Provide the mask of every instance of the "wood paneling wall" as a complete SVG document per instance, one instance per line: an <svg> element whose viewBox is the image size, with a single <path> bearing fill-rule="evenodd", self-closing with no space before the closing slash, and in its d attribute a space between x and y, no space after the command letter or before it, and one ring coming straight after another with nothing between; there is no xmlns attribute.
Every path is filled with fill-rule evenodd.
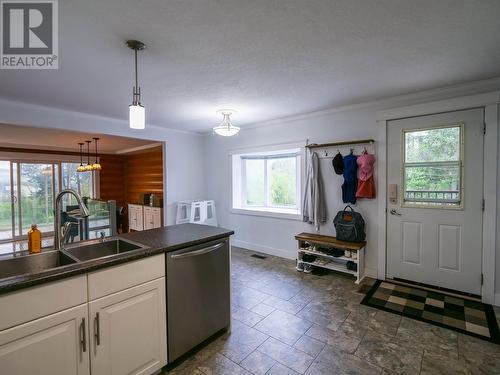
<svg viewBox="0 0 500 375"><path fill-rule="evenodd" d="M163 198L163 160L162 147L157 147L147 151L139 153L127 155L125 159L125 173L126 187L125 200L129 203L140 202L144 194L153 193L159 198Z"/></svg>
<svg viewBox="0 0 500 375"><path fill-rule="evenodd" d="M101 199L109 200L113 199L117 201L117 206L122 206L126 207L128 203L142 203L144 194L153 193L159 198L163 198L163 159L162 146L138 153L125 155L100 155L100 161L102 168L100 172L100 195ZM122 228L124 232L128 230L128 217L125 216Z"/></svg>
<svg viewBox="0 0 500 375"><path fill-rule="evenodd" d="M163 161L162 146L138 153L125 155L101 155L100 160L102 167L100 174L100 193L101 199L115 199L118 205L125 205L129 203L141 203L144 194L153 193L159 198L163 198Z"/></svg>
<svg viewBox="0 0 500 375"><path fill-rule="evenodd" d="M104 154L100 156L100 163L103 169L99 172L100 186L100 199L109 200L116 200L118 206L123 206L126 204L125 193L126 189L125 182L125 158L120 155L108 155Z"/></svg>

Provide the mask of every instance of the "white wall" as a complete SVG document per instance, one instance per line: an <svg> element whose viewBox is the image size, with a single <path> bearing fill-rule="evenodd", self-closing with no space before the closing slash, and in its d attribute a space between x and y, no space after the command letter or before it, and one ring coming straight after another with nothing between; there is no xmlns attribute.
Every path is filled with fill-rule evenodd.
<svg viewBox="0 0 500 375"><path fill-rule="evenodd" d="M258 127L250 129L243 129L236 137L228 138L207 135L205 148L206 156L205 163L206 196L215 200L219 224L235 231L234 244L290 258L296 258L296 242L293 236L303 231L314 232L313 226L299 221L230 213L231 174L229 152L239 149L283 143L300 142L304 144L308 138L310 143L322 143L339 140L373 139L377 141L378 133L376 125L375 109L364 109L360 110L340 112L326 115L315 116L289 121L278 121L267 127ZM341 197L342 177L335 174L331 165L331 159L321 159L320 164L324 182L328 216L328 222L320 228L320 234L334 234L333 219L337 211L344 207ZM354 208L362 214L367 224L367 238L366 267L369 274L376 276L377 262L377 230L378 198L371 200L359 200Z"/></svg>
<svg viewBox="0 0 500 375"><path fill-rule="evenodd" d="M384 135L376 125L377 107L370 107L323 114L273 122L267 127L260 126L242 130L238 136L227 138L206 135L206 156L205 162L206 196L210 199L215 199L220 225L235 230L234 244L251 249L295 259L296 245L294 235L303 231L314 232L313 226L297 221L230 213L231 174L229 153L235 150L281 143L304 142L308 138L311 143L322 143L330 141L364 139L373 138L379 144ZM366 261L367 273L373 276L377 276L378 228L378 203L383 204L380 196L373 200L360 200L355 207L364 217L367 224L367 257ZM322 159L321 163L328 205L328 223L321 227L320 234L333 234L333 218L336 212L343 207L340 186L343 178L335 175L328 161ZM500 306L500 210L497 211L495 291ZM497 179L497 199L500 203L500 170ZM375 178L377 179L379 166L375 166ZM496 152L500 161L500 147ZM379 159L376 151L375 156Z"/></svg>
<svg viewBox="0 0 500 375"><path fill-rule="evenodd" d="M128 123L124 121L82 113L75 112L4 100L0 100L0 142L1 140L1 123L23 125L47 128L63 129L100 134L118 135L166 142L165 152L166 186L165 192L166 198L166 216L168 225L175 223L176 201L199 198L204 196L203 174L204 140L202 136L196 134L171 130L148 124L145 130L133 130L128 127ZM128 110L125 105L124 111Z"/></svg>

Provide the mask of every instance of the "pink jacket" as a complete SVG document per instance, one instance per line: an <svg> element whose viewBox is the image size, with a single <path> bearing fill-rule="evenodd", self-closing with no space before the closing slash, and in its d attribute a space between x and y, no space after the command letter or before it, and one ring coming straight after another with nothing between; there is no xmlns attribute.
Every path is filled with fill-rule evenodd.
<svg viewBox="0 0 500 375"><path fill-rule="evenodd" d="M366 153L367 154L361 154L361 155L357 157L358 171L358 177L360 180L365 181L369 179L373 174L375 158L374 155Z"/></svg>

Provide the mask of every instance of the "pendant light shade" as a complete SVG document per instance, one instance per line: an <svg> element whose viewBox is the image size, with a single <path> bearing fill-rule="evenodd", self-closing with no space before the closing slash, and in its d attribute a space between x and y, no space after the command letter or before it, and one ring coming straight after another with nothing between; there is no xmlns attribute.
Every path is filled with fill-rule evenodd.
<svg viewBox="0 0 500 375"><path fill-rule="evenodd" d="M84 166L86 172L87 171L92 171L92 164L90 162L90 143L93 141L89 140L84 141L87 143L87 165Z"/></svg>
<svg viewBox="0 0 500 375"><path fill-rule="evenodd" d="M219 135L227 137L236 135L240 130L240 128L236 126L231 123L230 116L233 112L232 110L220 110L222 111L217 111L219 112L223 115L223 119L221 123L213 128L214 133L218 134Z"/></svg>
<svg viewBox="0 0 500 375"><path fill-rule="evenodd" d="M83 147L84 143L78 143L79 147L80 157L80 164L77 168L77 172L85 172L85 166L83 164Z"/></svg>
<svg viewBox="0 0 500 375"><path fill-rule="evenodd" d="M145 129L145 109L142 105L138 104L132 104L130 105L129 106L129 124L130 128L135 129Z"/></svg>
<svg viewBox="0 0 500 375"><path fill-rule="evenodd" d="M95 161L93 165L92 166L92 170L101 170L102 168L99 162L98 161L97 147L97 143L99 139L99 138L94 137L93 139L95 143Z"/></svg>
<svg viewBox="0 0 500 375"><path fill-rule="evenodd" d="M127 40L127 46L134 51L135 81L135 85L133 89L133 98L132 103L129 107L129 127L133 129L145 129L145 108L141 104L141 90L138 84L138 73L137 56L137 52L144 49L146 47L144 43L136 40Z"/></svg>

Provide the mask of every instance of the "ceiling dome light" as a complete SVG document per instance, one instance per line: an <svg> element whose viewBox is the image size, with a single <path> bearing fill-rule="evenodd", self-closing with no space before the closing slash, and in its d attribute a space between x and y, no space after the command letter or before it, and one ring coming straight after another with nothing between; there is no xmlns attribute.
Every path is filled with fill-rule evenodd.
<svg viewBox="0 0 500 375"><path fill-rule="evenodd" d="M138 84L137 52L141 50L145 49L146 45L140 41L134 40L128 40L126 43L128 47L134 50L135 58L135 85L133 89L133 100L131 105L129 105L129 127L133 129L145 129L145 108L141 104L141 90Z"/></svg>
<svg viewBox="0 0 500 375"><path fill-rule="evenodd" d="M237 134L240 130L240 128L232 124L230 119L230 115L234 112L236 111L233 110L221 110L217 112L223 114L223 119L221 123L217 126L213 127L213 132L219 135L227 137L233 136Z"/></svg>

